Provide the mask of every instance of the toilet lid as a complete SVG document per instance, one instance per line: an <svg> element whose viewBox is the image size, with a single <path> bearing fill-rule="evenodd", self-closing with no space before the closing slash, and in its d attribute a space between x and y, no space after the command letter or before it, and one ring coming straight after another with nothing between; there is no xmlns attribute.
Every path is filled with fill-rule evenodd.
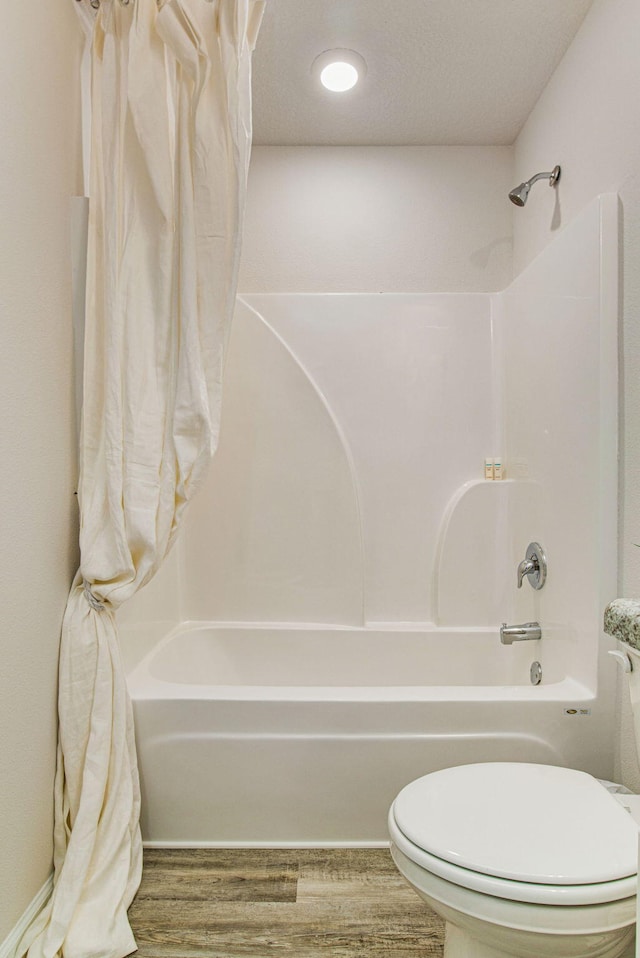
<svg viewBox="0 0 640 958"><path fill-rule="evenodd" d="M398 828L414 845L445 861L484 874L528 883L576 885L613 881L637 874L638 830L629 813L590 775L571 769L521 763L488 763L449 768L423 777L405 787L396 798L392 811Z"/></svg>

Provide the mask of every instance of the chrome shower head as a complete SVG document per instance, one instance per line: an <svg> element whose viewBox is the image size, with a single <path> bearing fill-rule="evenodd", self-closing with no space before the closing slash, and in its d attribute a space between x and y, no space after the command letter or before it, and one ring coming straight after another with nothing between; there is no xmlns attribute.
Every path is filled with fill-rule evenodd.
<svg viewBox="0 0 640 958"><path fill-rule="evenodd" d="M520 207L524 206L527 200L532 184L538 180L544 178L549 179L549 186L555 186L560 176L561 169L557 164L551 172L538 173L509 192L509 198L511 202Z"/></svg>
<svg viewBox="0 0 640 958"><path fill-rule="evenodd" d="M531 186L530 183L525 181L509 192L509 198L511 202L520 207L524 206L527 200Z"/></svg>

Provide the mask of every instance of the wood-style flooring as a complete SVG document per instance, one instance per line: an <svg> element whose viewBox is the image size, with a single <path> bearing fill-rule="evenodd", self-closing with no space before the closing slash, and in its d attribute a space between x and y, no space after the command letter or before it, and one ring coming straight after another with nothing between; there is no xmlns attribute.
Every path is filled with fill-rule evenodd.
<svg viewBox="0 0 640 958"><path fill-rule="evenodd" d="M146 849L143 881L129 914L141 958L275 958L441 958L443 951L443 923L421 900L398 873L387 849L292 850Z"/></svg>

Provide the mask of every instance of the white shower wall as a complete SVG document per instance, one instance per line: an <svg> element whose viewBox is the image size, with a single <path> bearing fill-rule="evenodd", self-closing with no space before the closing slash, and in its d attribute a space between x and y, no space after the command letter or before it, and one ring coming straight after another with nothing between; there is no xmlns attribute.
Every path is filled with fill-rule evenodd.
<svg viewBox="0 0 640 958"><path fill-rule="evenodd" d="M422 622L436 619L431 588L443 513L453 492L470 479L482 478L484 457L493 451L491 303L487 295L311 295L244 296L238 308L229 352L221 446L206 485L188 520L184 594L190 618L244 621L363 622ZM484 624L482 615L474 615L474 624Z"/></svg>
<svg viewBox="0 0 640 958"><path fill-rule="evenodd" d="M616 194L605 194L591 202L520 275L497 300L504 373L504 418L508 471L519 494L508 520L511 576L530 538L541 541L549 561L549 578L540 593L527 588L512 591L515 601L511 611L517 621L537 620L543 623L546 675L551 682L568 673L592 687L596 685L597 655L601 654L599 691L607 690L598 707L613 714L615 669L604 651L614 645L602 632L603 610L616 594L617 553L616 532L617 489L618 201Z"/></svg>

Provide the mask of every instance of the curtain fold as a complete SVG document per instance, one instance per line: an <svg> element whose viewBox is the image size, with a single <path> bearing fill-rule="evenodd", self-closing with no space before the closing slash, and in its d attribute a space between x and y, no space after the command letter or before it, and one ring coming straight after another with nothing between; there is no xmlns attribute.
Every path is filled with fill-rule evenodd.
<svg viewBox="0 0 640 958"><path fill-rule="evenodd" d="M261 0L129 0L105 0L90 14L88 0L74 0L91 42L91 162L83 405L79 486L81 566L71 589L63 625L59 669L59 746L55 788L54 889L50 900L24 937L17 954L38 958L122 958L137 948L126 915L141 877L140 798L131 707L118 646L115 610L153 577L172 545L185 508L202 479L218 441L224 356L234 305L251 137L250 58L263 12Z"/></svg>

